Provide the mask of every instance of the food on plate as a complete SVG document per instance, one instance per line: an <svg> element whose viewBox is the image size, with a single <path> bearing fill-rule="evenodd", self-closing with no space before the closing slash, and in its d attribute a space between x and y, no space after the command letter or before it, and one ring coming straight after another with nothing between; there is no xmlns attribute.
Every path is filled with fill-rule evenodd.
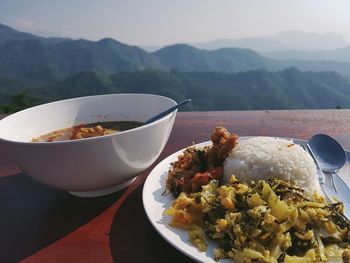
<svg viewBox="0 0 350 263"><path fill-rule="evenodd" d="M343 203L326 204L321 196L317 197L312 201L304 195L303 190L292 182L280 179L274 179L254 181L250 183L243 183L232 176L229 184L220 186L217 180L213 180L202 188L201 192L187 194L182 192L169 209L166 210L166 214L172 216L171 226L182 228L188 231L190 241L201 251L206 251L207 247L205 237L217 241L218 247L214 252L216 259L231 258L238 262L323 262L330 260L337 262L346 261L350 254L349 245L349 232L350 222L343 216Z"/></svg>
<svg viewBox="0 0 350 263"><path fill-rule="evenodd" d="M211 136L212 146L200 148L193 146L186 149L183 154L179 156L178 160L172 164L172 168L169 172L166 184L167 189L176 197L182 192L189 193L199 191L201 190L201 186L206 184L213 179L220 179L223 174L223 163L225 159L236 145L238 137L236 134L231 134L223 127L216 127Z"/></svg>
<svg viewBox="0 0 350 263"><path fill-rule="evenodd" d="M233 173L237 179L248 182L252 180L268 179L272 177L288 180L293 180L298 186L302 187L310 197L316 192L321 192L318 179L315 175L317 171L315 164L312 158L300 145L294 144L291 140L269 137L255 137L240 141L225 160L224 165L224 178L227 183Z"/></svg>
<svg viewBox="0 0 350 263"><path fill-rule="evenodd" d="M93 137L101 136L115 133L127 130L141 126L142 124L141 122L127 121L109 121L107 122L99 122L87 124L82 124L78 125L68 128L57 130L46 134L32 140L34 142L48 142L57 141L74 140Z"/></svg>
<svg viewBox="0 0 350 263"><path fill-rule="evenodd" d="M303 150L288 140L269 138L254 138L246 140L238 140L238 136L230 134L224 127L217 127L211 136L213 145L202 148L193 146L185 150L171 166L166 183L167 188L176 198L172 205L166 209L165 214L172 217L171 226L183 229L188 232L190 242L201 251L207 251L207 239L216 241L217 247L214 251L215 259L230 258L238 262L345 262L350 262L350 222L344 215L344 208L341 202L327 203L319 190L315 165Z"/></svg>

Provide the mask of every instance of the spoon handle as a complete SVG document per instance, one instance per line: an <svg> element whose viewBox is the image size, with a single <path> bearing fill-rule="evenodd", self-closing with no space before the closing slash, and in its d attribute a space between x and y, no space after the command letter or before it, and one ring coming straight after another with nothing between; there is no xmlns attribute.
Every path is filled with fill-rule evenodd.
<svg viewBox="0 0 350 263"><path fill-rule="evenodd" d="M349 203L350 199L350 190L348 186L343 180L337 173L331 173L333 184L336 191L340 196L344 197L344 199L348 200Z"/></svg>
<svg viewBox="0 0 350 263"><path fill-rule="evenodd" d="M178 108L186 104L191 101L191 99L187 99L174 106L168 109L153 117L144 122L144 125L148 124L157 120L163 117L172 112Z"/></svg>

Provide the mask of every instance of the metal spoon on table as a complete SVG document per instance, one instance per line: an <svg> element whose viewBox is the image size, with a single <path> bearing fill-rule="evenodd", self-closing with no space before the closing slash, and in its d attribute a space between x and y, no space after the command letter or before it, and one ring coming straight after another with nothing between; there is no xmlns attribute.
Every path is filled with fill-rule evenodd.
<svg viewBox="0 0 350 263"><path fill-rule="evenodd" d="M326 183L327 187L333 187L336 193L343 199L348 205L350 201L350 190L346 183L342 179L337 173L339 169L343 167L346 162L346 155L345 151L341 145L337 141L331 137L325 134L317 134L311 137L307 145L309 149L311 154L314 158L316 163L322 171L330 175L331 185L327 184Z"/></svg>
<svg viewBox="0 0 350 263"><path fill-rule="evenodd" d="M153 122L161 118L174 111L180 107L186 104L191 101L191 99L187 99L170 108L164 111L149 119L144 122L143 125L145 125Z"/></svg>

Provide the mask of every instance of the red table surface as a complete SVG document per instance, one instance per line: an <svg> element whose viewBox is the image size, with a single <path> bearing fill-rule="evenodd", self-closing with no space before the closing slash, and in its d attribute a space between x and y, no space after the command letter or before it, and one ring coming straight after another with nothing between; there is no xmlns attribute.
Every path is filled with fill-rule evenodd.
<svg viewBox="0 0 350 263"><path fill-rule="evenodd" d="M192 262L160 237L148 221L142 205L142 186L152 167L138 176L136 181L126 189L114 194L102 197L92 198L81 198L75 197L63 191L53 189L36 182L20 170L6 155L0 147L0 262L119 262ZM341 142L345 148L350 149L350 110L295 110L291 111L241 111L219 112L184 112L178 113L175 124L168 142L163 152L154 165L172 153L191 144L209 140L209 136L215 126L224 126L230 131L242 136L252 136L257 135L276 136L306 139L317 133L326 133L333 136Z"/></svg>

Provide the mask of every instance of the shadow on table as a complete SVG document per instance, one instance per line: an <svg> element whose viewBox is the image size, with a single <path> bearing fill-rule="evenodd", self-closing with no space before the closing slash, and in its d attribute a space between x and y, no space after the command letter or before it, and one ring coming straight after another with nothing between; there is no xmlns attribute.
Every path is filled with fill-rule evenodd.
<svg viewBox="0 0 350 263"><path fill-rule="evenodd" d="M119 209L113 221L110 234L110 243L112 255L115 262L180 262L184 263L193 261L178 251L165 241L152 226L145 213L142 202L142 186L140 186L132 193L127 198Z"/></svg>
<svg viewBox="0 0 350 263"><path fill-rule="evenodd" d="M71 195L64 191L56 190L45 186L36 182L24 174L12 175L0 178L0 248L1 262L17 262L65 236L94 218L113 204L124 191L103 197L93 198L79 198Z"/></svg>

